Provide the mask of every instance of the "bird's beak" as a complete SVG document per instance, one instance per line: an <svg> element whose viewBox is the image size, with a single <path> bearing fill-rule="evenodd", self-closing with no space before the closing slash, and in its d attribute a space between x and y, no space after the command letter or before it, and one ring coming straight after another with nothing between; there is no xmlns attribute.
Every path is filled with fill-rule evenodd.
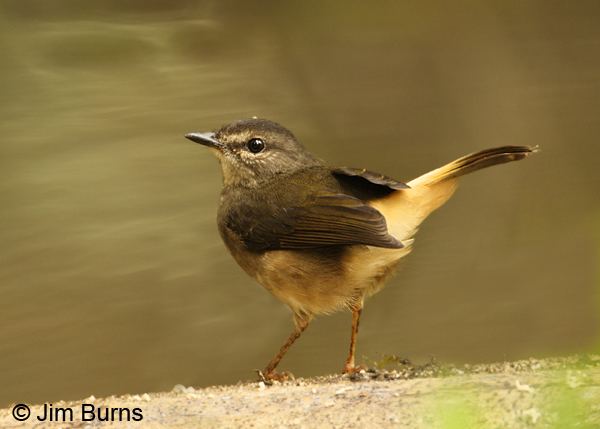
<svg viewBox="0 0 600 429"><path fill-rule="evenodd" d="M189 133L185 135L186 138L194 142L213 148L218 148L222 147L222 143L217 140L214 133L210 132L204 133Z"/></svg>

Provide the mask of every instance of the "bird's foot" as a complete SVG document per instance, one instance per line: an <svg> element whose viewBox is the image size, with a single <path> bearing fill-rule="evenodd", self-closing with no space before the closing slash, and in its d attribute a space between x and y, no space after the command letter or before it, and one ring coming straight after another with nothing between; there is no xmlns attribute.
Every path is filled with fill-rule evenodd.
<svg viewBox="0 0 600 429"><path fill-rule="evenodd" d="M344 367L342 371L342 374L352 375L364 370L365 372L368 368L362 365L352 365L347 363Z"/></svg>
<svg viewBox="0 0 600 429"><path fill-rule="evenodd" d="M281 382L288 381L296 379L293 374L289 372L277 372L273 370L269 371L265 370L262 371L257 369L257 373L260 380L257 381L265 383L265 385L272 385L274 381Z"/></svg>

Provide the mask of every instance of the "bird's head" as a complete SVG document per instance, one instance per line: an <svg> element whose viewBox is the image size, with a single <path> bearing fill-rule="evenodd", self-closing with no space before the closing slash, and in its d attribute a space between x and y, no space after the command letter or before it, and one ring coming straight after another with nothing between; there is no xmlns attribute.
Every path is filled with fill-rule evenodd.
<svg viewBox="0 0 600 429"><path fill-rule="evenodd" d="M253 118L234 122L224 126L215 132L199 133L188 133L185 137L210 148L220 161L225 186L236 184L250 187L255 186L264 180L268 180L277 175L286 174L308 167L321 164L321 161L308 152L289 130L278 124L269 120Z"/></svg>

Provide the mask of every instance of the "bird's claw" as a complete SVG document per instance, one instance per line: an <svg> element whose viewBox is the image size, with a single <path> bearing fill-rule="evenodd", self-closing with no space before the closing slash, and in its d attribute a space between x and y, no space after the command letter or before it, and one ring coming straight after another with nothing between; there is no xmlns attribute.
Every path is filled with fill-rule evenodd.
<svg viewBox="0 0 600 429"><path fill-rule="evenodd" d="M258 382L262 381L266 385L272 385L274 381L281 382L292 380L296 379L293 374L288 372L283 372L279 373L274 371L266 371L256 370L257 374L259 378Z"/></svg>
<svg viewBox="0 0 600 429"><path fill-rule="evenodd" d="M362 365L354 365L346 364L343 370L342 369L342 374L351 375L359 373L364 370L365 372L368 368Z"/></svg>

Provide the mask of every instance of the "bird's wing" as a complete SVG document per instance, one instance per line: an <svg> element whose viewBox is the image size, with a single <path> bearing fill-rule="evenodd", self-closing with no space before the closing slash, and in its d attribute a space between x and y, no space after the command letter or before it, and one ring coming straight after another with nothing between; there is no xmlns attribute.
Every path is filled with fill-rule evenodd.
<svg viewBox="0 0 600 429"><path fill-rule="evenodd" d="M333 176L341 185L345 192L358 198L364 201L368 201L381 198L397 191L410 188L407 184L381 174L362 169L344 167L336 168L331 171Z"/></svg>
<svg viewBox="0 0 600 429"><path fill-rule="evenodd" d="M353 245L360 244L386 248L402 248L403 244L388 233L385 219L379 211L367 205L359 199L345 194L321 194L310 199L300 206L284 207L250 218L234 227L247 247L252 250L307 249L341 245Z"/></svg>

